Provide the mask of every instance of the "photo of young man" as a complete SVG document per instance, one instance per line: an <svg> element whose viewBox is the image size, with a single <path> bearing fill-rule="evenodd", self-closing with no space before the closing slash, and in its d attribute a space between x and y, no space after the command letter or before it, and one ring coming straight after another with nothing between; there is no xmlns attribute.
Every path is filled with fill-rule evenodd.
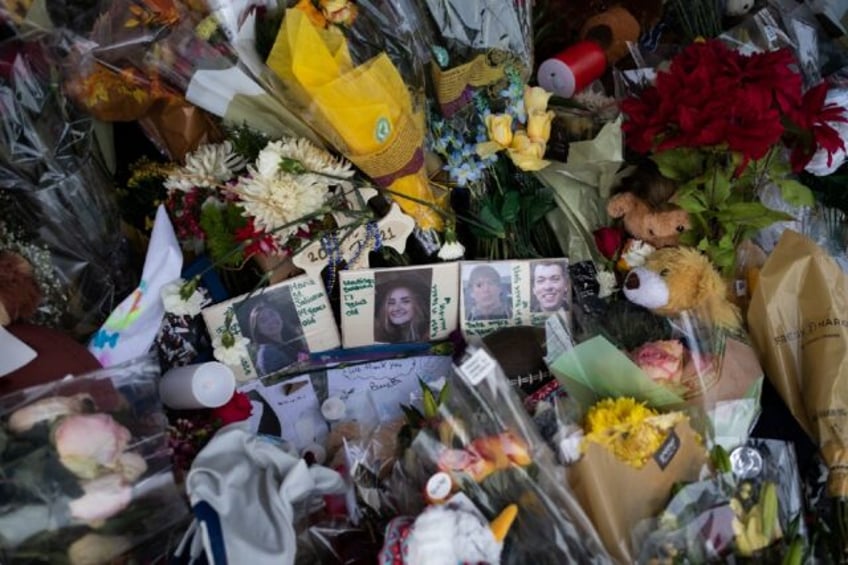
<svg viewBox="0 0 848 565"><path fill-rule="evenodd" d="M563 307L567 307L570 289L566 261L559 260L557 261L538 261L533 263L531 276L532 284L532 298L531 309L535 312L554 312Z"/></svg>

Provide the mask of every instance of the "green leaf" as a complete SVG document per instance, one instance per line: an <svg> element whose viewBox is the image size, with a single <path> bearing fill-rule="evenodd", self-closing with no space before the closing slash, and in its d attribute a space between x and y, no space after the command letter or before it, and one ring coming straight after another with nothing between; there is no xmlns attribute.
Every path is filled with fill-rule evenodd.
<svg viewBox="0 0 848 565"><path fill-rule="evenodd" d="M424 417L428 420L434 419L438 414L438 404L432 390L423 381L419 381L422 389L423 399Z"/></svg>
<svg viewBox="0 0 848 565"><path fill-rule="evenodd" d="M706 211L707 207L704 195L700 188L696 188L688 184L679 189L674 198L676 204L691 214L694 213Z"/></svg>
<svg viewBox="0 0 848 565"><path fill-rule="evenodd" d="M721 208L731 194L731 182L729 173L720 169L715 171L714 176L708 180L707 188L708 200L710 207L717 208Z"/></svg>
<svg viewBox="0 0 848 565"><path fill-rule="evenodd" d="M421 426L424 421L424 417L422 413L413 406L401 404L401 408L406 418L408 424L413 427L416 428L422 427Z"/></svg>
<svg viewBox="0 0 848 565"><path fill-rule="evenodd" d="M719 222L727 226L740 226L761 229L769 226L776 222L790 220L794 219L791 215L778 211L770 209L759 202L741 202L728 205L715 216Z"/></svg>
<svg viewBox="0 0 848 565"><path fill-rule="evenodd" d="M793 179L784 178L774 181L780 188L783 199L789 204L796 207L812 206L815 202L812 191L806 186L800 182Z"/></svg>
<svg viewBox="0 0 848 565"><path fill-rule="evenodd" d="M699 151L689 148L675 148L655 154L650 158L658 165L661 174L670 179L678 181L687 181L699 175L703 170L703 155Z"/></svg>
<svg viewBox="0 0 848 565"><path fill-rule="evenodd" d="M441 390L440 390L437 402L440 407L445 404L448 398L449 394L449 385L446 381L445 383Z"/></svg>
<svg viewBox="0 0 848 565"><path fill-rule="evenodd" d="M482 208L480 214L480 220L490 232L490 235L498 238L503 238L506 236L505 231L505 227L502 221L495 213L492 209L490 204L486 203Z"/></svg>
<svg viewBox="0 0 848 565"><path fill-rule="evenodd" d="M504 223L513 223L518 219L521 203L520 194L514 190L509 190L504 196L504 200L501 209L501 218Z"/></svg>

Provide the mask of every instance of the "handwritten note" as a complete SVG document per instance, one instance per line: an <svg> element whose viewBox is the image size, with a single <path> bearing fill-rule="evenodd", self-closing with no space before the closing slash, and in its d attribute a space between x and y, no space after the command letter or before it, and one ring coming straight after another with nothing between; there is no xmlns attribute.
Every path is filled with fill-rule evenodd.
<svg viewBox="0 0 848 565"><path fill-rule="evenodd" d="M315 390L308 375L304 375L267 387L256 381L238 389L250 397L254 408L249 425L254 432L259 431L262 420L272 416L262 412L271 409L279 423L281 437L300 450L316 442L322 442L328 432L327 424L320 412L320 407Z"/></svg>
<svg viewBox="0 0 848 565"><path fill-rule="evenodd" d="M419 379L432 382L452 374L451 358L446 356L423 356L400 359L388 360L329 370L327 374L328 396L337 396L343 400L361 397L364 392L368 395L380 421L385 422L402 417L401 404L415 403L420 397Z"/></svg>

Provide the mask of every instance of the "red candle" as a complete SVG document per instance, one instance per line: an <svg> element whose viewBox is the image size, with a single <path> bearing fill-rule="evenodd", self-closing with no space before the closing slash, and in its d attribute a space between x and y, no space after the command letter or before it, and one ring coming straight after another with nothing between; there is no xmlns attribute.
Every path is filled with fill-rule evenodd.
<svg viewBox="0 0 848 565"><path fill-rule="evenodd" d="M569 47L541 64L537 74L537 79L540 86L546 90L562 97L569 98L603 75L606 69L606 58L603 48L594 41L584 40Z"/></svg>

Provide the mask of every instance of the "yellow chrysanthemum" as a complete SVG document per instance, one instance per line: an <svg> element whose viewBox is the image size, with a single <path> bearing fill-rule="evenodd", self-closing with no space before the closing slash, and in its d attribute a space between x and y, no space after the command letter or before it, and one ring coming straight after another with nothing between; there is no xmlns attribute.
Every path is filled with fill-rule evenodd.
<svg viewBox="0 0 848 565"><path fill-rule="evenodd" d="M584 452L590 442L597 443L612 452L616 458L635 468L641 468L660 447L667 437L669 430L684 418L683 414L678 412L666 414L660 414L631 398L618 398L601 400L587 412L584 425L585 434L582 447Z"/></svg>

